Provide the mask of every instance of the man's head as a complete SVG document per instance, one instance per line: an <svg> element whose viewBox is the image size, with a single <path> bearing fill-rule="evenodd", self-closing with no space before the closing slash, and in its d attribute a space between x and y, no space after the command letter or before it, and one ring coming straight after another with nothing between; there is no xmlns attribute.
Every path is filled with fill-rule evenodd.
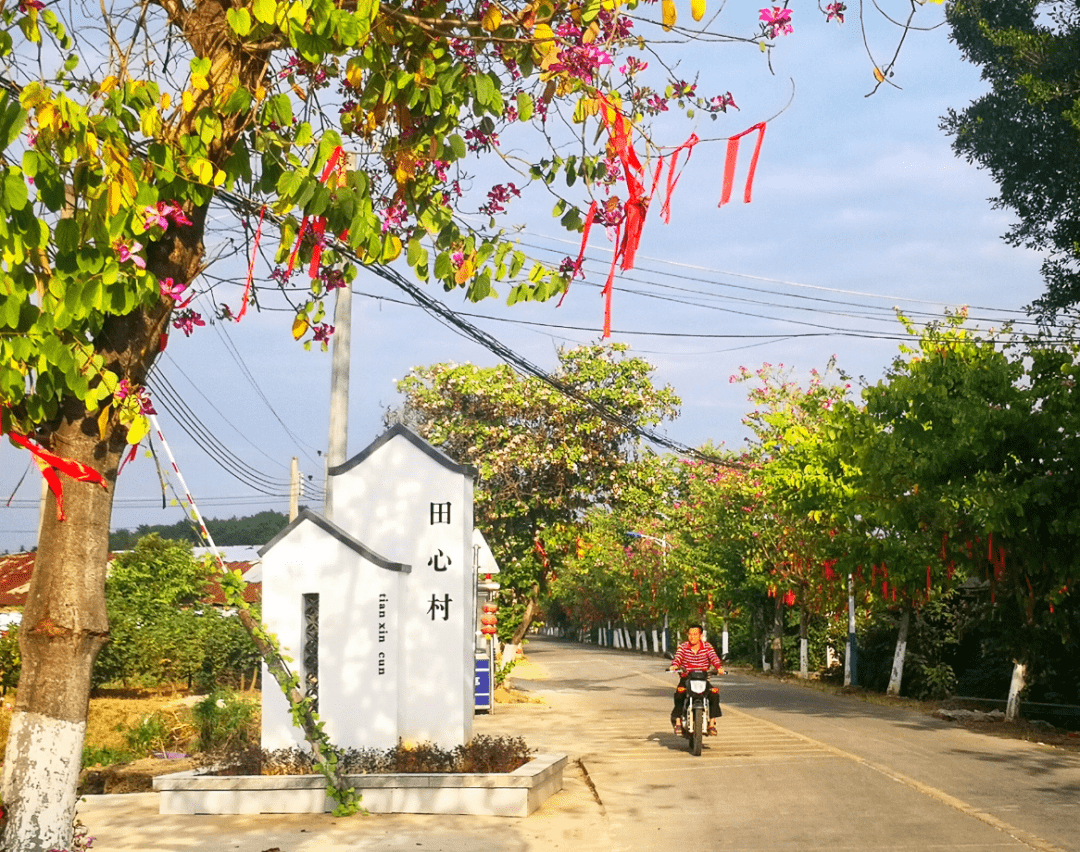
<svg viewBox="0 0 1080 852"><path fill-rule="evenodd" d="M693 624L689 626L687 633L690 644L696 645L700 643L701 641L703 629L701 624Z"/></svg>

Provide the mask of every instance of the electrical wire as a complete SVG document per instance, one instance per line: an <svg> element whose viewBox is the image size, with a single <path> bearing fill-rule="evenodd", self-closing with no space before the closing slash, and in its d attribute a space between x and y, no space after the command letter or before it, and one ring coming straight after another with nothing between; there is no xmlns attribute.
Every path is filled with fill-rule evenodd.
<svg viewBox="0 0 1080 852"><path fill-rule="evenodd" d="M265 495L274 496L288 495L291 486L289 480L277 479L260 471L243 461L220 441L211 429L204 424L185 402L182 395L175 389L161 370L154 370L148 378L148 382L155 396L188 436L220 467L240 482Z"/></svg>

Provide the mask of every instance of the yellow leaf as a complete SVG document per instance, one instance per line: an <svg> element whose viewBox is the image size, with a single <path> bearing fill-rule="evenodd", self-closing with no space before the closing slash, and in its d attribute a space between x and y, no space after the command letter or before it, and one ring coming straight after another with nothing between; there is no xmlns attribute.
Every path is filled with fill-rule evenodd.
<svg viewBox="0 0 1080 852"><path fill-rule="evenodd" d="M261 103L266 97L266 90L264 86L260 85L255 89L255 97L256 101Z"/></svg>
<svg viewBox="0 0 1080 852"><path fill-rule="evenodd" d="M214 168L212 164L209 160L202 158L195 158L189 161L189 166L199 182L205 185L209 184L212 180L214 175Z"/></svg>
<svg viewBox="0 0 1080 852"><path fill-rule="evenodd" d="M484 29L489 32L494 32L501 25L502 19L502 11L494 4L489 6L482 19L481 24Z"/></svg>
<svg viewBox="0 0 1080 852"><path fill-rule="evenodd" d="M355 57L350 59L346 69L346 79L349 85L354 88L360 88L363 83L363 74L362 61Z"/></svg>
<svg viewBox="0 0 1080 852"><path fill-rule="evenodd" d="M215 187L219 187L223 185L226 179L226 173L222 170L218 170L214 176L213 182Z"/></svg>
<svg viewBox="0 0 1080 852"><path fill-rule="evenodd" d="M182 105L185 112L191 112L195 106L194 98L190 91L184 91L182 95Z"/></svg>
<svg viewBox="0 0 1080 852"><path fill-rule="evenodd" d="M162 95L161 100L161 109L168 109L172 103L170 94L166 92Z"/></svg>
<svg viewBox="0 0 1080 852"><path fill-rule="evenodd" d="M52 103L45 103L39 110L37 114L38 125L40 129L51 129L56 119L56 110Z"/></svg>
<svg viewBox="0 0 1080 852"><path fill-rule="evenodd" d="M880 83L884 82L884 76L880 69L874 66L873 74L877 82Z"/></svg>
<svg viewBox="0 0 1080 852"><path fill-rule="evenodd" d="M150 426L148 417L139 414L129 428L127 435L127 442L131 445L138 445L144 437L148 434Z"/></svg>
<svg viewBox="0 0 1080 852"><path fill-rule="evenodd" d="M696 21L700 21L704 17L706 10L706 0L691 0L691 8L693 19Z"/></svg>
<svg viewBox="0 0 1080 852"><path fill-rule="evenodd" d="M303 315L297 315L294 320L292 327L292 334L295 340L299 340L307 332L309 325L307 318Z"/></svg>
<svg viewBox="0 0 1080 852"><path fill-rule="evenodd" d="M670 31L677 21L677 11L674 0L662 0L662 16L663 30Z"/></svg>
<svg viewBox="0 0 1080 852"><path fill-rule="evenodd" d="M583 44L590 44L594 42L599 35L600 30L598 22L594 19L582 35L582 40Z"/></svg>
<svg viewBox="0 0 1080 852"><path fill-rule="evenodd" d="M98 418L97 423L101 440L105 440L109 418L110 408L109 406L103 406Z"/></svg>
<svg viewBox="0 0 1080 852"><path fill-rule="evenodd" d="M403 246L401 240L395 235L391 233L387 235L384 245L382 262L387 263L397 259L401 254Z"/></svg>
<svg viewBox="0 0 1080 852"><path fill-rule="evenodd" d="M111 181L108 185L108 208L110 216L114 216L118 213L122 206L122 189L119 181Z"/></svg>
<svg viewBox="0 0 1080 852"><path fill-rule="evenodd" d="M207 77L203 74L193 73L191 79L192 86L197 89L205 91L209 89L209 83Z"/></svg>
<svg viewBox="0 0 1080 852"><path fill-rule="evenodd" d="M114 75L108 75L101 84L99 91L103 94L107 93L113 89L119 82L118 78Z"/></svg>

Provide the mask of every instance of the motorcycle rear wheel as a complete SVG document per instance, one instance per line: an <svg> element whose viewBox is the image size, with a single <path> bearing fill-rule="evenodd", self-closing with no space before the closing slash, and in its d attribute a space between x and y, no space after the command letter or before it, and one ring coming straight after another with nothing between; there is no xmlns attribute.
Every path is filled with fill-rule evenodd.
<svg viewBox="0 0 1080 852"><path fill-rule="evenodd" d="M693 710L693 718L691 739L690 743L691 753L696 756L700 756L702 749L703 723L703 711L700 707Z"/></svg>

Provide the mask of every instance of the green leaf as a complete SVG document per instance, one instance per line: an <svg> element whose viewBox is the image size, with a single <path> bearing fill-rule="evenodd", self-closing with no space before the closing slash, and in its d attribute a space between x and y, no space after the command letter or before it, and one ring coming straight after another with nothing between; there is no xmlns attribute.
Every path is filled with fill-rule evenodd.
<svg viewBox="0 0 1080 852"><path fill-rule="evenodd" d="M62 253L73 253L77 251L79 244L79 229L75 220L70 218L58 220L54 232L54 239L58 251Z"/></svg>
<svg viewBox="0 0 1080 852"><path fill-rule="evenodd" d="M534 109L534 102L532 96L525 92L519 92L517 96L517 108L520 121L529 121L533 115Z"/></svg>
<svg viewBox="0 0 1080 852"><path fill-rule="evenodd" d="M250 33L252 25L251 15L247 9L234 7L227 10L226 14L226 18L229 25L236 34L240 36L245 36Z"/></svg>
<svg viewBox="0 0 1080 852"><path fill-rule="evenodd" d="M275 14L277 7L275 0L254 0L252 7L252 12L256 20L262 23L273 24L275 19Z"/></svg>
<svg viewBox="0 0 1080 852"><path fill-rule="evenodd" d="M3 195L5 205L11 210L21 210L26 206L28 199L28 189L23 175L18 170L8 169L4 181Z"/></svg>
<svg viewBox="0 0 1080 852"><path fill-rule="evenodd" d="M467 147L463 138L457 134L451 134L447 140L453 152L455 159L463 159L467 154Z"/></svg>

